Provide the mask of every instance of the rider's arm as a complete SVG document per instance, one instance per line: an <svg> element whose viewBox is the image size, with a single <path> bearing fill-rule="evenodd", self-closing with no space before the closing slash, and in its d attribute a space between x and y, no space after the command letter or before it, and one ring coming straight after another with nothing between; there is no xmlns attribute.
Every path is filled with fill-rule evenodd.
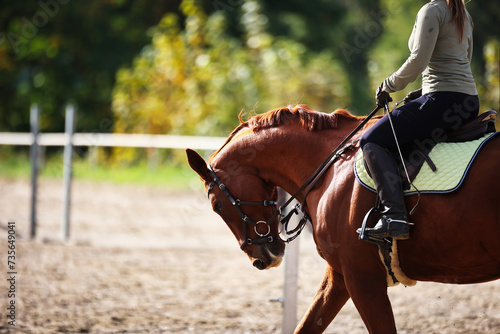
<svg viewBox="0 0 500 334"><path fill-rule="evenodd" d="M416 80L428 65L432 55L438 37L440 26L438 15L432 3L428 3L418 12L415 24L409 43L411 54L403 65L393 74L383 81L383 90L390 93L404 89L410 83Z"/></svg>

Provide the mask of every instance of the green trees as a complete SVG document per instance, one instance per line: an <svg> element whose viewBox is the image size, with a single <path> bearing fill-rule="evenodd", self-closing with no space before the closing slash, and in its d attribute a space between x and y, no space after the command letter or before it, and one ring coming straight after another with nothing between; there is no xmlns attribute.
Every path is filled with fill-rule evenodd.
<svg viewBox="0 0 500 334"><path fill-rule="evenodd" d="M99 129L99 123L104 119L112 119L113 115L110 109L111 95L117 69L129 63L142 47L150 41L145 31L150 27L156 25L165 12L177 10L180 1L145 0L141 1L117 0L100 1L40 0L36 1L19 0L3 2L0 14L0 131L29 131L29 107L31 103L38 103L43 110L41 125L42 131L60 131L64 129L63 106L70 101L76 102L79 112L78 126L80 131Z"/></svg>
<svg viewBox="0 0 500 334"><path fill-rule="evenodd" d="M29 104L36 102L43 109L41 131L62 131L64 127L63 105L70 101L78 107L78 131L111 131L114 126L101 127L113 119L116 132L134 132L224 135L236 125L239 111L263 111L287 104L306 103L319 110L330 111L338 107L345 107L355 114L365 114L372 109L374 88L387 76L400 66L408 55L407 42L417 11L427 1L401 0L305 1L299 0L106 0L90 0L83 2L65 0L7 1L0 12L0 131L27 131L29 127ZM482 108L500 108L499 86L500 32L495 27L500 8L496 0L473 0L466 4L475 21L473 70L479 88ZM406 93L402 92L393 96L399 100Z"/></svg>
<svg viewBox="0 0 500 334"><path fill-rule="evenodd" d="M258 1L248 0L242 5L240 14L244 37L238 38L226 34L226 19L221 11L207 16L194 0L184 0L180 6L186 18L183 31L178 16L173 14L166 15L154 31L152 45L144 49L140 56L136 58L132 69L123 69L119 71L113 97L113 109L116 115L115 131L122 132L171 133L206 135L218 135L228 132L238 124L237 114L243 109L249 112L255 109L263 111L287 104L306 103L320 110L331 110L331 105L341 105L345 98L345 78L339 64L329 52L314 54L308 51L303 44L283 37L274 37L267 32L268 17L263 14Z"/></svg>

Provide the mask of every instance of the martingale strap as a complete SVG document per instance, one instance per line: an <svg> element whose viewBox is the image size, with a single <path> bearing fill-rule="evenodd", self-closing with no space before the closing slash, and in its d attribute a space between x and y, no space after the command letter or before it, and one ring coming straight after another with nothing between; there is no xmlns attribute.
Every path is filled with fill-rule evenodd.
<svg viewBox="0 0 500 334"><path fill-rule="evenodd" d="M298 237L301 233L305 226L306 226L307 222L311 220L309 216L305 210L300 210L303 215L296 227L291 230L288 229L288 225L292 216L299 214L299 210L302 206L300 204L296 204L294 208L286 215L280 221L283 227L283 231L284 231L286 235L293 235L284 240L278 232L278 237L284 242L288 243L292 241Z"/></svg>

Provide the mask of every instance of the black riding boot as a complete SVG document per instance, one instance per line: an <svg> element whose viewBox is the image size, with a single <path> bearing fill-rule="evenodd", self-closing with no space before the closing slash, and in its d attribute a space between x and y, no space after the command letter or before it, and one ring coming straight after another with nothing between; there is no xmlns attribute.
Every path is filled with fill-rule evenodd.
<svg viewBox="0 0 500 334"><path fill-rule="evenodd" d="M366 143L363 148L363 155L365 163L375 184L377 193L381 203L381 217L377 224L372 228L366 228L364 233L370 236L380 238L391 237L397 240L409 239L409 226L414 224L409 223L409 216L405 204L401 179L396 161L392 154L382 147L373 143Z"/></svg>

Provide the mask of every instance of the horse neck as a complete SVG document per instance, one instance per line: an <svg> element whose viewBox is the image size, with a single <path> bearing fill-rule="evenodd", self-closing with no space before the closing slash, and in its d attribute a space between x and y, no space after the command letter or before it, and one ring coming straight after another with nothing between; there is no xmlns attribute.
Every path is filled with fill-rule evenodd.
<svg viewBox="0 0 500 334"><path fill-rule="evenodd" d="M359 121L345 122L343 127L329 130L315 131L311 132L303 129L299 126L280 127L261 131L254 134L254 148L261 149L253 162L254 167L257 167L262 178L272 184L280 187L289 193L294 193L317 169L331 153L336 146L352 131ZM352 164L352 161L343 161L338 164L346 163Z"/></svg>

